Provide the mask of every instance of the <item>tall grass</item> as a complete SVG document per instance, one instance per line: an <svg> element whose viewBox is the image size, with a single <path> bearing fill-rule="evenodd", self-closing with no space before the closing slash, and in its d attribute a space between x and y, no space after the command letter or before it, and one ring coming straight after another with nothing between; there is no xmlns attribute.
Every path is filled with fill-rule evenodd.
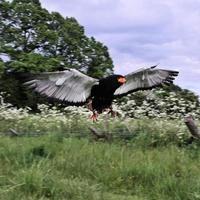
<svg viewBox="0 0 200 200"><path fill-rule="evenodd" d="M111 200L126 200L138 200L143 199L152 200L156 199L167 200L200 200L200 148L198 143L183 146L179 146L170 142L164 145L152 145L151 138L146 137L144 128L140 127L140 134L130 141L123 142L116 140L111 143L101 142L95 142L85 138L78 139L73 137L66 138L64 134L51 134L35 137L14 137L12 138L4 136L0 137L0 199L53 199L96 200L100 199Z"/></svg>

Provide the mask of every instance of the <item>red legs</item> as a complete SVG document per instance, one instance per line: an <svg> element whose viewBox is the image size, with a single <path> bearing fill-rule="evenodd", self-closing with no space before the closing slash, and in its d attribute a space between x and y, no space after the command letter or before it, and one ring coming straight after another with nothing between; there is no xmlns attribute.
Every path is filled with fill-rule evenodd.
<svg viewBox="0 0 200 200"><path fill-rule="evenodd" d="M98 119L98 112L97 114L94 110L93 113L90 117L91 120L92 118L93 122L94 122L98 120L97 117Z"/></svg>
<svg viewBox="0 0 200 200"><path fill-rule="evenodd" d="M94 113L90 116L90 119L92 119L94 123L96 120L97 122L98 114L93 108L92 105L92 99L89 99L89 100L87 104L87 108Z"/></svg>

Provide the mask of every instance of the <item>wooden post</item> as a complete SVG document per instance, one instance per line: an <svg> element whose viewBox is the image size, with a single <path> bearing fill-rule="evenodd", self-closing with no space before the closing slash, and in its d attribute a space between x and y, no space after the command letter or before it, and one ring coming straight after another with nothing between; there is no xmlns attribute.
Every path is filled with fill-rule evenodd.
<svg viewBox="0 0 200 200"><path fill-rule="evenodd" d="M189 130L193 137L194 136L196 138L200 139L200 132L196 124L195 123L194 119L191 115L185 118L185 123Z"/></svg>
<svg viewBox="0 0 200 200"><path fill-rule="evenodd" d="M12 137L19 136L19 133L15 130L11 128L8 130L11 131L7 134L10 134L8 135Z"/></svg>

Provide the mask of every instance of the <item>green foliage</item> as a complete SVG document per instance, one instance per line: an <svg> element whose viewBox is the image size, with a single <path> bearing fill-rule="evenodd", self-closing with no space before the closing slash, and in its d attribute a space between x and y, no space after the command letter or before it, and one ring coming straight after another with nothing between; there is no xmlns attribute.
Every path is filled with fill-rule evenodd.
<svg viewBox="0 0 200 200"><path fill-rule="evenodd" d="M32 73L39 70L39 71L43 71L44 69L48 71L52 71L57 69L56 68L60 67L60 61L55 58L48 58L43 56L39 54L33 53L22 53L16 61L8 62L7 65L8 68L18 72L26 72L24 71L32 72Z"/></svg>
<svg viewBox="0 0 200 200"><path fill-rule="evenodd" d="M24 0L13 0L13 4L25 3L29 3L34 4L40 6L41 6L40 1L38 0L28 0L30 1Z"/></svg>
<svg viewBox="0 0 200 200"><path fill-rule="evenodd" d="M9 3L4 1L0 3L1 9L0 15L1 17L1 30L0 40L2 44L1 51L10 57L10 62L6 65L7 69L11 69L17 71L51 71L63 68L63 66L76 68L92 75L97 76L101 76L107 73L111 73L113 67L112 62L107 49L102 43L98 42L93 38L88 38L84 33L84 28L77 22L75 18L63 18L59 13L55 12L49 13L46 9L42 8L38 0L31 1L23 0L15 0Z"/></svg>
<svg viewBox="0 0 200 200"><path fill-rule="evenodd" d="M169 86L165 86L164 89L166 92L166 94L164 94L169 96L169 92L175 92L177 96L177 98L181 99L181 98L185 100L186 101L194 102L195 103L199 104L199 99L198 95L195 94L191 91L186 89L182 89L182 88L176 85L172 84Z"/></svg>
<svg viewBox="0 0 200 200"><path fill-rule="evenodd" d="M11 98L4 97L11 103L18 106L22 106L22 102L29 106L36 107L32 102L37 98L30 95L27 91L19 92L25 94L21 96L17 93L25 88L20 85L23 81L21 77L14 76L20 72L36 72L49 71L64 70L64 67L75 68L94 77L101 77L112 73L113 69L113 64L106 46L92 38L87 37L84 32L84 27L79 24L75 18L71 17L67 17L65 18L56 12L49 13L46 9L42 8L39 0L15 0L11 1L0 1L0 55L3 54L10 58L6 61L0 60L0 73L6 72L1 80L0 90L10 94ZM12 85L13 81L12 91L7 85ZM25 103L24 99L28 100Z"/></svg>

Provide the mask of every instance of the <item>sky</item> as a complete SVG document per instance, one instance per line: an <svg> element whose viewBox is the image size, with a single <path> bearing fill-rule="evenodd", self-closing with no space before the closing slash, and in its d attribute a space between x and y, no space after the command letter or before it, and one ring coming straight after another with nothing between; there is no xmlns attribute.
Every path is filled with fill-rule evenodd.
<svg viewBox="0 0 200 200"><path fill-rule="evenodd" d="M157 64L162 68L177 70L181 73L174 82L183 88L192 90L200 96L200 0L112 0L41 0L42 6L50 11L56 11L60 13L65 17L75 17L82 26L84 26L86 35L95 37L99 41L104 43L108 48L114 63L114 72L120 74L125 75L139 68L151 66Z"/></svg>

